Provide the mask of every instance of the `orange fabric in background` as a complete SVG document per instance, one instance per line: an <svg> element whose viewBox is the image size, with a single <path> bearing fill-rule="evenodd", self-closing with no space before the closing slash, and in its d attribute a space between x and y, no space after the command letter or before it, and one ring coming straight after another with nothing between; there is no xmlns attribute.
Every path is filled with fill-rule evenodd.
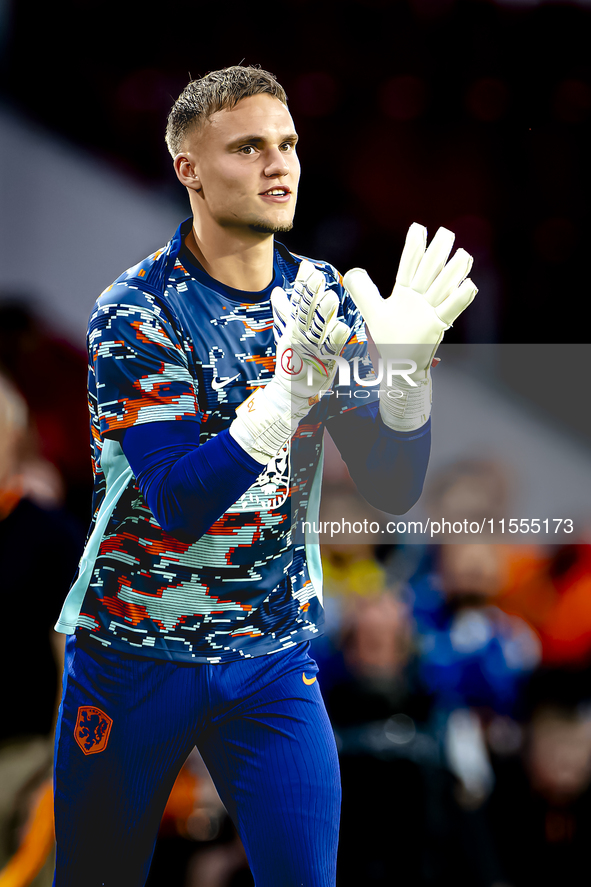
<svg viewBox="0 0 591 887"><path fill-rule="evenodd" d="M0 871L0 887L27 887L42 869L55 843L53 808L53 794L52 779L44 783L31 815L25 835L18 849L6 866Z"/></svg>
<svg viewBox="0 0 591 887"><path fill-rule="evenodd" d="M582 667L591 663L591 545L578 544L547 549L542 549L535 546L506 546L503 555L506 566L506 583L496 602L505 612L521 616L529 623L539 636L542 646L542 664L550 666L567 666Z"/></svg>

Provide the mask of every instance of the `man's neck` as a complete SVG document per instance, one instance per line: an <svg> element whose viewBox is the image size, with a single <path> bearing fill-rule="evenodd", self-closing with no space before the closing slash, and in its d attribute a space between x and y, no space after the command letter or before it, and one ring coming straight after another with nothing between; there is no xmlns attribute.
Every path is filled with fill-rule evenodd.
<svg viewBox="0 0 591 887"><path fill-rule="evenodd" d="M249 292L261 292L273 281L273 250L274 246L273 235L254 237L249 242L229 234L222 239L210 239L206 242L200 239L193 227L185 239L185 245L211 277L229 287Z"/></svg>

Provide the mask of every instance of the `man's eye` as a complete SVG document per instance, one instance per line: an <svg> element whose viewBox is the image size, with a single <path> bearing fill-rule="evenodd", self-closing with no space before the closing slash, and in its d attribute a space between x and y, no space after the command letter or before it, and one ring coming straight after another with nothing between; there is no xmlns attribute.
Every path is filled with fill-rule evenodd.
<svg viewBox="0 0 591 887"><path fill-rule="evenodd" d="M240 149L241 153L243 153L247 155L247 156L254 152L254 148L253 146L247 145L248 146L244 146Z"/></svg>
<svg viewBox="0 0 591 887"><path fill-rule="evenodd" d="M281 147L281 149L285 152L287 152L296 147L292 143L288 142L289 143L284 143Z"/></svg>

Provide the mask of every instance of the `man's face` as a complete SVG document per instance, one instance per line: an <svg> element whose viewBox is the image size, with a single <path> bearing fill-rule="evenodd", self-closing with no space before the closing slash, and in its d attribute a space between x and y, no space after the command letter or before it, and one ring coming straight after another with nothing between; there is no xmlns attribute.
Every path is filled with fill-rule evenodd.
<svg viewBox="0 0 591 887"><path fill-rule="evenodd" d="M300 170L295 148L297 140L293 121L287 107L267 93L242 99L235 107L214 113L203 126L188 136L185 154L191 161L198 180L196 207L199 215L208 217L220 226L226 228L245 228L267 234L290 230L293 224Z"/></svg>

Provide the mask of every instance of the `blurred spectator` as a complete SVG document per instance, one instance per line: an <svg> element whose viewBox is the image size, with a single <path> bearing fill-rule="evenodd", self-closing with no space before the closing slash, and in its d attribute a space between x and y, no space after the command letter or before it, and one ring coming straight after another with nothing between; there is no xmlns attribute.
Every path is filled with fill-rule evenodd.
<svg viewBox="0 0 591 887"><path fill-rule="evenodd" d="M494 759L496 783L486 811L506 880L514 887L522 887L585 883L588 878L588 838L591 827L591 687L588 676L578 677L571 672L545 669L534 676L525 699L529 708L525 719L523 742L518 754L497 754Z"/></svg>
<svg viewBox="0 0 591 887"><path fill-rule="evenodd" d="M421 677L437 698L436 708L444 715L458 709L476 708L501 715L509 715L515 710L525 680L540 661L540 646L536 634L525 619L505 612L495 605L509 582L540 561L532 546L505 546L493 544L493 538L477 543L456 536L456 543L426 546L408 581L413 593L413 612L421 646ZM481 521L505 517L509 499L508 471L496 462L481 460L460 460L434 478L428 488L426 497L429 514L434 519Z"/></svg>
<svg viewBox="0 0 591 887"><path fill-rule="evenodd" d="M540 662L539 640L524 620L516 616L509 616L491 603L500 590L503 574L502 550L497 546L482 544L441 545L437 556L436 571L411 581L414 594L413 611L421 641L421 676L426 685L437 697L437 706L444 711L470 707L486 708L498 714L512 714L525 679Z"/></svg>
<svg viewBox="0 0 591 887"><path fill-rule="evenodd" d="M36 453L28 435L27 409L24 400L7 380L0 376L0 581L5 629L0 655L0 668L4 677L2 695L4 717L0 724L0 868L16 850L23 835L22 829L39 799L35 793L40 789L42 797L51 774L52 732L61 677L62 647L53 628L77 565L83 547L83 532L74 519L61 509L43 507L54 500L54 468L46 472L48 480L44 480L45 463Z"/></svg>
<svg viewBox="0 0 591 887"><path fill-rule="evenodd" d="M62 486L61 495L66 508L87 525L90 519L92 480L89 441L89 425L86 389L87 361L84 352L77 350L67 341L46 327L25 300L4 298L0 305L0 369L19 391L28 406L32 438L42 460L43 472L37 479L39 484L56 484L59 475Z"/></svg>
<svg viewBox="0 0 591 887"><path fill-rule="evenodd" d="M447 764L458 780L455 797L466 811L478 811L478 832L484 844L476 863L484 864L487 856L494 858L492 848L485 849L491 838L482 820L482 807L494 786L494 774L487 743L486 730L511 729L520 711L521 694L528 678L540 661L539 640L525 621L516 616L508 616L490 602L498 591L502 573L501 551L494 545L442 545L438 552L435 571L411 583L415 597L413 608L421 651L419 673L426 690L432 694L434 727L443 745Z"/></svg>
<svg viewBox="0 0 591 887"><path fill-rule="evenodd" d="M391 590L387 589L380 593L368 595L350 601L329 673L322 680L323 692L332 723L338 729L385 719L402 712L423 724L427 722L429 714L429 700L424 695L418 681L412 626L408 605Z"/></svg>
<svg viewBox="0 0 591 887"><path fill-rule="evenodd" d="M422 499L430 520L441 522L442 526L475 522L484 527L483 541L492 541L492 537L487 536L490 518L495 522L506 516L509 499L510 480L508 471L503 465L492 460L463 458L447 466L433 476L429 476ZM401 546L397 563L392 564L396 573L416 583L437 572L437 558L442 544L473 542L475 537L469 533L456 534L448 532L438 535L439 544L416 545L411 541ZM504 571L500 581L503 588L505 583L505 567L499 563L498 568Z"/></svg>
<svg viewBox="0 0 591 887"><path fill-rule="evenodd" d="M14 677L4 685L4 707L12 715L0 723L0 740L24 734L47 735L51 730L58 676L52 652L53 627L75 571L83 547L83 532L77 521L59 507L41 507L37 495L40 485L31 481L31 465L41 475L44 468L42 459L34 456L28 446L22 453L21 446L27 431L26 407L22 399L9 383L0 376L0 570L5 624L13 629L5 634L1 654L4 672L10 671ZM23 652L36 668L33 699L27 675L12 669L13 663L22 659ZM43 485L41 498L45 506L50 502L52 486L48 483Z"/></svg>

